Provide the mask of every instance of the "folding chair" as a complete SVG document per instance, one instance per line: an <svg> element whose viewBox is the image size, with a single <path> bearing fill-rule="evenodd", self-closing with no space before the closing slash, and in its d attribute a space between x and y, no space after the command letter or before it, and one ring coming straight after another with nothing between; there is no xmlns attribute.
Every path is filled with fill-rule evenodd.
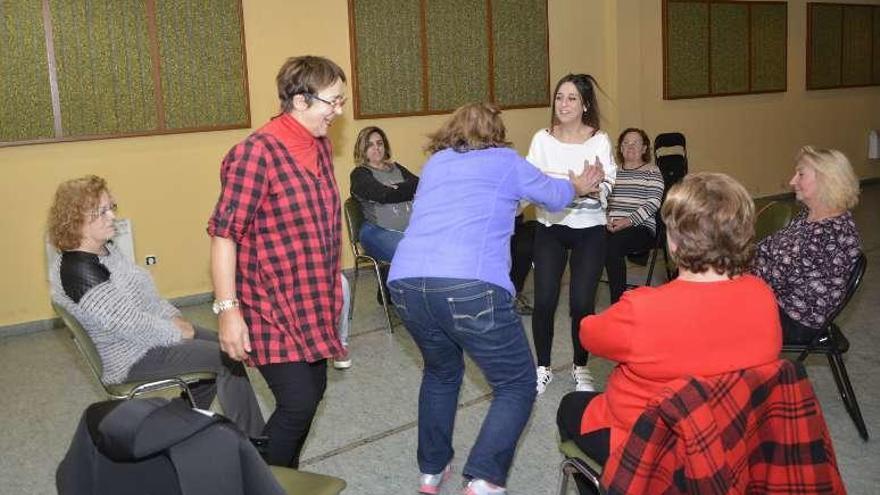
<svg viewBox="0 0 880 495"><path fill-rule="evenodd" d="M170 377L160 380L145 380L128 382L117 384L107 384L102 381L103 365L99 354L91 338L76 318L61 305L52 300L52 305L56 313L60 316L76 346L85 359L96 381L100 383L106 394L112 399L130 399L145 393L154 392L171 388L180 388L192 407L196 405L188 386L201 381L216 380L216 373L211 371L195 372Z"/></svg>
<svg viewBox="0 0 880 495"><path fill-rule="evenodd" d="M861 437L865 442L870 438L842 356L849 350L849 342L839 327L834 321L844 309L860 285L867 266L867 260L864 253L860 253L855 266L847 282L845 295L839 306L830 314L825 326L817 331L815 336L809 344L783 344L782 353L800 353L796 361L803 362L808 355L815 353L822 354L826 356L841 399L846 409L853 421Z"/></svg>
<svg viewBox="0 0 880 495"><path fill-rule="evenodd" d="M388 306L388 297L382 279L380 265L388 265L368 255L362 248L359 241L359 232L364 219L363 213L360 205L356 198L350 197L344 203L344 213L351 250L355 260L354 277L351 289L351 300L352 314L354 310L358 279L360 270L372 266L378 284L388 330L389 333L394 333Z"/></svg>
<svg viewBox="0 0 880 495"><path fill-rule="evenodd" d="M596 492L600 494L604 493L600 485L600 478L602 466L578 448L576 444L570 439L559 444L559 449L563 454L565 458L560 465L559 495L567 495L569 478L576 473L583 475L595 488Z"/></svg>
<svg viewBox="0 0 880 495"><path fill-rule="evenodd" d="M793 206L790 202L782 201L772 201L760 209L756 215L755 228L755 240L759 241L779 231L789 223L794 214Z"/></svg>

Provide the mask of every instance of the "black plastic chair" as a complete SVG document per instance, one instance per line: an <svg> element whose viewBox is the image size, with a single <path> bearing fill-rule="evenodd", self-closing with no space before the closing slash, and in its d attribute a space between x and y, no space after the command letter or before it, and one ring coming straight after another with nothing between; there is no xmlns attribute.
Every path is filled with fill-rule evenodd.
<svg viewBox="0 0 880 495"><path fill-rule="evenodd" d="M842 356L849 350L849 342L839 327L834 321L844 309L860 285L867 266L867 260L864 253L860 253L855 266L847 282L845 295L839 306L830 314L825 327L819 329L810 344L783 344L782 353L799 353L797 361L803 362L808 355L815 353L822 354L826 356L841 399L846 409L853 421L862 439L866 441L870 438Z"/></svg>
<svg viewBox="0 0 880 495"><path fill-rule="evenodd" d="M382 281L381 267L384 263L368 255L362 248L359 241L359 232L364 219L363 213L360 204L356 198L350 197L344 203L344 213L350 245L355 261L353 281L351 287L351 312L354 313L357 284L361 268L368 268L372 266L378 284L387 325L389 333L393 333L393 326L388 307L389 299Z"/></svg>

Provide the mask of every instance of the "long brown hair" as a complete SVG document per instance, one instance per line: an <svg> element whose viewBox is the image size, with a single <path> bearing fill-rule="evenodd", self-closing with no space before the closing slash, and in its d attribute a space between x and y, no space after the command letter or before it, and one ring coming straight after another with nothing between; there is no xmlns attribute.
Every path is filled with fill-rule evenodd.
<svg viewBox="0 0 880 495"><path fill-rule="evenodd" d="M484 102L466 104L458 108L448 120L442 125L440 129L428 136L429 141L425 148L430 154L449 148L459 152L463 152L496 147L509 147L513 144L506 140L506 129L502 119L500 110L495 104Z"/></svg>

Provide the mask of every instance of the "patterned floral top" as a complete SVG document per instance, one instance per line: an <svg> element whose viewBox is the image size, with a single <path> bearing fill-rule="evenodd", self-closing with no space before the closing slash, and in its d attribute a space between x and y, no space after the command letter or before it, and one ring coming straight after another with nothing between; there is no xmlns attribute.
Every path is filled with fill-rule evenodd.
<svg viewBox="0 0 880 495"><path fill-rule="evenodd" d="M851 212L814 222L807 221L807 210L803 209L785 228L760 242L757 247L753 271L758 276L764 279L774 290L779 306L792 319L810 328L821 328L826 324L828 316L841 302L845 294L845 286L859 255L861 242Z"/></svg>

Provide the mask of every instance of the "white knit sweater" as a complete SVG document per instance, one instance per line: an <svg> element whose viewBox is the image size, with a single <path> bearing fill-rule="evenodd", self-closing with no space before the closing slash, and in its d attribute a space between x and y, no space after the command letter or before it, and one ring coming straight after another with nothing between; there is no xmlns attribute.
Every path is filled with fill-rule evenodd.
<svg viewBox="0 0 880 495"><path fill-rule="evenodd" d="M103 383L114 384L123 382L132 366L154 347L168 346L181 341L182 334L171 319L181 314L179 310L160 297L149 273L136 265L116 249L112 244L107 243L108 255L99 257L100 262L110 271L110 279L93 287L76 303L65 294L60 277L61 255L55 259L50 274L50 282L53 300L64 308L79 321L94 342L103 364Z"/></svg>

